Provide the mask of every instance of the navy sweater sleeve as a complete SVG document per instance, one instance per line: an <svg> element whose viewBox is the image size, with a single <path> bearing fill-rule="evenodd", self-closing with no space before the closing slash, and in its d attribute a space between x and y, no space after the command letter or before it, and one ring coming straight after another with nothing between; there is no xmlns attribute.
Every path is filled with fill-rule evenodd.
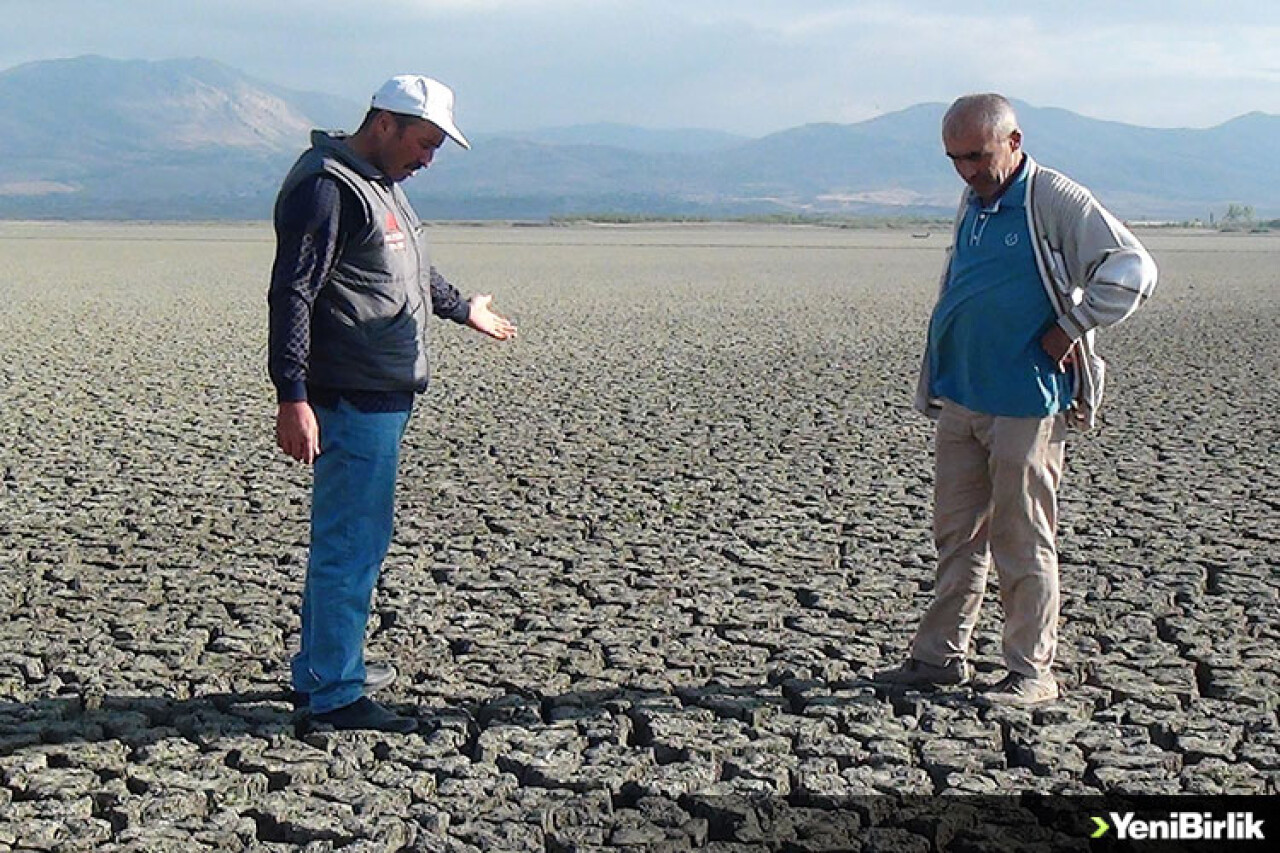
<svg viewBox="0 0 1280 853"><path fill-rule="evenodd" d="M333 268L339 252L343 213L342 194L335 180L327 176L318 175L301 183L282 200L275 217L276 249L268 295L269 314L268 365L270 377L276 389L278 402L307 400L307 367L310 354L312 306Z"/></svg>
<svg viewBox="0 0 1280 853"><path fill-rule="evenodd" d="M453 321L457 323L466 323L470 314L470 302L462 298L458 290L438 272L433 264L429 270L429 284L433 310L436 315Z"/></svg>

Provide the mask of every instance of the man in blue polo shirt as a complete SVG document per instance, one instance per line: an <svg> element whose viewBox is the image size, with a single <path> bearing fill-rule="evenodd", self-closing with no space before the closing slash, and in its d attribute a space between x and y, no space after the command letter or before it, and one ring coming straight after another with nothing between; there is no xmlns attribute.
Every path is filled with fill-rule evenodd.
<svg viewBox="0 0 1280 853"><path fill-rule="evenodd" d="M964 684L972 678L967 656L992 561L997 570L1005 616L1003 651L1008 673L985 691L988 701L1030 706L1058 698L1059 689L1051 670L1056 649L1059 598L1056 538L1058 488L1063 472L1066 427L1092 425L1102 390L1102 363L1092 350L1093 330L1118 323L1133 313L1155 287L1156 267L1140 243L1083 188L1059 173L1038 166L1024 151L1015 113L1006 98L989 93L959 98L944 116L942 134L946 154L967 186L956 221L954 238L929 330L916 405L937 419L933 529L939 558L934 601L920 623L904 665L877 675L881 681L916 687Z"/></svg>
<svg viewBox="0 0 1280 853"><path fill-rule="evenodd" d="M1068 408L1071 400L1071 381L1040 344L1040 337L1057 322L1054 310L1040 282L1025 213L1026 164L1018 160L1006 184L990 199L975 194L967 202L952 255L949 279L935 308L928 337L929 361L938 367L933 378L933 394L979 412L1008 417L1049 417ZM970 161L958 161L958 169L974 169Z"/></svg>

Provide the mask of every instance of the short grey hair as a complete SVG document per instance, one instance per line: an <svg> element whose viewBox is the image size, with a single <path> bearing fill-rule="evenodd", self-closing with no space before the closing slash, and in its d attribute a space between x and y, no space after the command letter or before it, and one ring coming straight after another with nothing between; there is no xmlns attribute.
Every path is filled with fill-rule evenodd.
<svg viewBox="0 0 1280 853"><path fill-rule="evenodd" d="M964 95L954 101L944 116L942 124L943 136L949 136L964 129L986 129L999 138L1005 138L1019 129L1015 111L1009 100L1001 95L993 93Z"/></svg>

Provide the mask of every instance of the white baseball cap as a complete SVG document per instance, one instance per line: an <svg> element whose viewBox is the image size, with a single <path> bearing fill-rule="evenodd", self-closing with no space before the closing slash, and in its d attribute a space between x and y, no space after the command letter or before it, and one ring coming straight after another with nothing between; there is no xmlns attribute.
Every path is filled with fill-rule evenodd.
<svg viewBox="0 0 1280 853"><path fill-rule="evenodd" d="M470 145L454 122L454 93L448 86L434 79L419 75L398 75L388 80L372 97L371 108L423 118L434 124L465 149L470 149Z"/></svg>

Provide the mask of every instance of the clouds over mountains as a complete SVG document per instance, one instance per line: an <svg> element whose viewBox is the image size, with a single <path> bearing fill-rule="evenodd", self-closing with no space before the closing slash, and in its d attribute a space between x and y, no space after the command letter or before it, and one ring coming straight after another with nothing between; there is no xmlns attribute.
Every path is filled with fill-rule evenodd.
<svg viewBox="0 0 1280 853"><path fill-rule="evenodd" d="M314 127L355 127L365 106L320 94L287 91L209 60L146 62L86 58L32 63L0 72L0 134L7 152L0 164L0 217L268 218L278 182ZM541 218L559 214L619 212L719 216L775 213L873 215L950 213L961 185L942 154L937 128L944 104L924 104L855 124L815 124L754 138L707 130L659 131L609 124L472 135L474 151L445 150L430 170L406 186L427 218ZM1203 218L1233 202L1252 205L1261 216L1280 216L1280 115L1250 114L1206 130L1153 129L1093 120L1066 111L1019 106L1027 147L1041 162L1060 168L1092 188L1103 201L1128 218Z"/></svg>

